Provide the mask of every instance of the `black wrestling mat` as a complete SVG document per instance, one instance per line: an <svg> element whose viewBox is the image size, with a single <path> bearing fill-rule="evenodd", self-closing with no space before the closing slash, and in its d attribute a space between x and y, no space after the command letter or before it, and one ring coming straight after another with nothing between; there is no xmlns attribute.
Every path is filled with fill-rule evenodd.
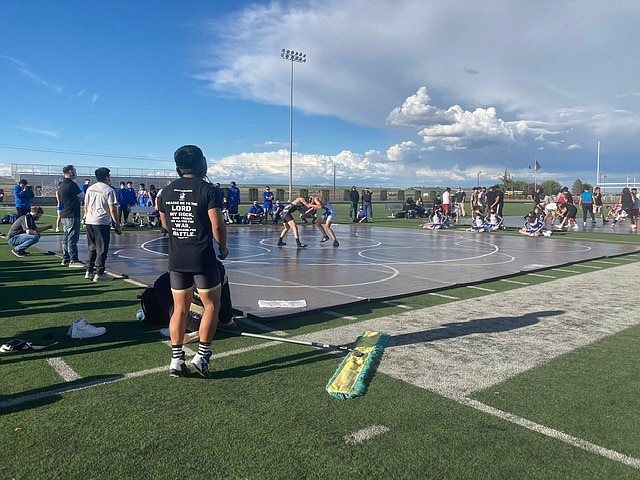
<svg viewBox="0 0 640 480"><path fill-rule="evenodd" d="M310 226L299 226L301 240L309 246L299 250L290 232L286 238L287 246L276 247L280 227L255 225L228 229L230 255L224 262L230 282L234 308L247 315L266 319L360 302L389 299L420 292L428 292L452 286L469 284L586 260L615 256L640 251L640 246L567 240L556 237L533 237L470 233L461 229L441 231L384 228L367 225L342 224L333 226L341 246L333 247L332 242L320 243L320 234ZM113 236L106 269L150 285L167 267L167 239L160 237L159 232L146 230ZM44 236L36 246L41 249L61 253L60 236ZM86 258L86 240L81 236L79 247L81 261Z"/></svg>

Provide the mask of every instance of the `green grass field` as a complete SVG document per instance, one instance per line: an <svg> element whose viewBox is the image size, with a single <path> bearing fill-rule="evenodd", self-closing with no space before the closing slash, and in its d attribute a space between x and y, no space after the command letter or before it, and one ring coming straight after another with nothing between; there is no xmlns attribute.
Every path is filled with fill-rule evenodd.
<svg viewBox="0 0 640 480"><path fill-rule="evenodd" d="M288 479L363 478L469 478L585 479L640 478L640 384L638 376L640 328L638 324L602 334L599 339L522 371L501 382L461 398L440 394L378 370L363 397L344 401L329 396L323 388L340 363L340 356L311 348L218 334L213 345L212 378L171 378L166 371L171 352L153 327L135 320L141 288L121 280L99 285L84 280L82 273L59 265L59 258L34 250L28 258L16 259L4 241L0 244L0 341L18 337L38 345L60 342L44 350L0 355L0 478L34 479L143 478ZM344 317L318 313L277 320L268 324L291 337L311 333L319 340L341 326L404 318L406 314L441 315L467 301L486 305L488 317L497 295L527 300L533 293L543 309L572 309L571 300L597 272L599 278L616 278L617 271L638 278L640 255L634 254L603 262L594 261L546 276L510 277L518 283L486 282L475 289L460 287L439 292L450 297L419 294L385 303L374 302L337 309ZM603 299L595 295L579 301L592 301L593 316L638 318L637 290L621 294L619 309L602 310ZM72 340L65 334L71 323L81 317L108 329L104 336L86 340ZM640 244L640 236L574 232L561 238ZM373 225L416 228L420 220L391 219L378 210ZM550 305L544 289L566 290L566 305ZM508 205L507 215L525 215L528 205ZM57 358L67 366L67 381L54 367ZM339 205L339 215L346 215L347 205ZM46 216L39 224L51 223L53 216ZM443 348L444 343L433 342L433 349ZM409 371L415 378L426 372Z"/></svg>

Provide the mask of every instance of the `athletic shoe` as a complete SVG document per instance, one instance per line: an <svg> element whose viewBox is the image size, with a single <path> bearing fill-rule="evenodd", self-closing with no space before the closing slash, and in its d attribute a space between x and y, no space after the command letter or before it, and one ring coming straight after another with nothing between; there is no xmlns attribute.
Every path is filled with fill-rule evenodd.
<svg viewBox="0 0 640 480"><path fill-rule="evenodd" d="M579 226L576 224L573 225L573 230L579 230Z"/></svg>
<svg viewBox="0 0 640 480"><path fill-rule="evenodd" d="M277 246L283 246L287 244L281 240L283 239L279 239L279 242L278 240Z"/></svg>
<svg viewBox="0 0 640 480"><path fill-rule="evenodd" d="M631 229L637 229L637 225L631 225Z"/></svg>
<svg viewBox="0 0 640 480"><path fill-rule="evenodd" d="M18 250L12 249L11 251L15 256L20 258L28 256L24 250Z"/></svg>
<svg viewBox="0 0 640 480"><path fill-rule="evenodd" d="M594 218L592 221L592 224L597 224L597 222Z"/></svg>
<svg viewBox="0 0 640 480"><path fill-rule="evenodd" d="M603 226L605 223L609 223L609 220L605 219L603 219Z"/></svg>
<svg viewBox="0 0 640 480"><path fill-rule="evenodd" d="M93 282L99 283L100 282L105 282L113 280L113 277L110 276L105 273L101 274L97 274L97 272L93 277Z"/></svg>
<svg viewBox="0 0 640 480"><path fill-rule="evenodd" d="M170 375L174 377L184 377L189 376L190 372L186 364L185 359L185 354L183 351L180 358L172 358L170 365Z"/></svg>
<svg viewBox="0 0 640 480"><path fill-rule="evenodd" d="M212 354L210 351L208 354L204 356L197 353L191 361L191 363L196 370L197 370L200 375L206 378L209 376L209 361Z"/></svg>
<svg viewBox="0 0 640 480"><path fill-rule="evenodd" d="M325 242L329 240L331 238L327 236L326 236L324 237L319 241L321 242Z"/></svg>
<svg viewBox="0 0 640 480"><path fill-rule="evenodd" d="M297 241L297 247L300 248L304 248L308 246L305 244L300 243L302 242Z"/></svg>
<svg viewBox="0 0 640 480"><path fill-rule="evenodd" d="M71 268L84 268L85 266L86 265L82 262L78 260L74 261L70 261L68 265Z"/></svg>
<svg viewBox="0 0 640 480"><path fill-rule="evenodd" d="M586 227L586 222L583 222L583 227Z"/></svg>
<svg viewBox="0 0 640 480"><path fill-rule="evenodd" d="M86 279L92 280L94 275L93 273L87 270L84 277Z"/></svg>
<svg viewBox="0 0 640 480"><path fill-rule="evenodd" d="M60 230L58 229L60 228L56 228L55 231L57 233L59 233Z"/></svg>
<svg viewBox="0 0 640 480"><path fill-rule="evenodd" d="M105 327L97 327L90 324L88 322L85 318L82 318L72 324L67 334L68 335L75 339L81 339L90 338L102 335L107 332Z"/></svg>
<svg viewBox="0 0 640 480"><path fill-rule="evenodd" d="M61 261L61 265L63 266L67 266L71 263L70 262L68 259L64 259Z"/></svg>
<svg viewBox="0 0 640 480"><path fill-rule="evenodd" d="M542 234L544 235L542 236L547 236L547 237L552 235L552 232L548 230L544 231Z"/></svg>
<svg viewBox="0 0 640 480"><path fill-rule="evenodd" d="M339 242L336 240L334 240L333 245L334 247L338 247L339 246Z"/></svg>

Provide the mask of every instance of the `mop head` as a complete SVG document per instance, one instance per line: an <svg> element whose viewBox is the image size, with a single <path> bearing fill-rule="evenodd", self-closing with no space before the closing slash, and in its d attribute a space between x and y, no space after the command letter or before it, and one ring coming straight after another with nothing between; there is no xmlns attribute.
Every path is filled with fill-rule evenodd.
<svg viewBox="0 0 640 480"><path fill-rule="evenodd" d="M345 357L335 373L328 383L326 387L327 392L332 396L342 399L349 399L364 395L366 392L368 380L374 372L382 356L384 348L389 338L388 333L367 331L361 333L356 340L354 350L363 354L362 356L357 356L351 353Z"/></svg>

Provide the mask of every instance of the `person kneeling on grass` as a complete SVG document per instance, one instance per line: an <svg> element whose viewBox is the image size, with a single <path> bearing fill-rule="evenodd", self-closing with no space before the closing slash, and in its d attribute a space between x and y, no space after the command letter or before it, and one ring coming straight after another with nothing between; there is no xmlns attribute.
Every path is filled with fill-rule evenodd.
<svg viewBox="0 0 640 480"><path fill-rule="evenodd" d="M42 228L38 228L35 223L44 213L43 209L38 206L32 206L29 213L19 217L12 225L7 235L7 241L9 245L13 246L12 253L18 257L24 257L30 254L26 250L40 240L41 233L52 228L52 224Z"/></svg>
<svg viewBox="0 0 640 480"><path fill-rule="evenodd" d="M252 205L248 210L248 212L246 216L248 223L252 223L254 221L261 223L265 216L265 212L264 208L259 205L258 201L254 201Z"/></svg>

